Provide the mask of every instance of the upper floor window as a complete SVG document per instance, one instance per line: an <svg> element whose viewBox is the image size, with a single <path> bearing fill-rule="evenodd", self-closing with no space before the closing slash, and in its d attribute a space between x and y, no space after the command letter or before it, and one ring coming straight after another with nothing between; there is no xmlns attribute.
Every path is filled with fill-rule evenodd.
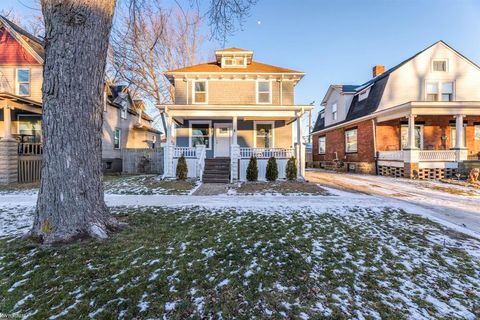
<svg viewBox="0 0 480 320"><path fill-rule="evenodd" d="M127 119L127 107L126 105L122 105L121 109L120 110L120 115L121 119Z"/></svg>
<svg viewBox="0 0 480 320"><path fill-rule="evenodd" d="M370 89L368 89L364 91L359 94L358 101L360 101L364 100L368 97Z"/></svg>
<svg viewBox="0 0 480 320"><path fill-rule="evenodd" d="M260 103L266 104L271 103L271 81L257 81L257 103L262 104Z"/></svg>
<svg viewBox="0 0 480 320"><path fill-rule="evenodd" d="M207 81L194 81L194 92L193 96L194 100L193 103L207 103Z"/></svg>
<svg viewBox="0 0 480 320"><path fill-rule="evenodd" d="M333 103L335 104L332 104L332 118L333 120L337 120L338 116L337 103Z"/></svg>
<svg viewBox="0 0 480 320"><path fill-rule="evenodd" d="M348 153L353 153L357 152L357 129L355 128L353 129L352 129L345 131L345 152Z"/></svg>
<svg viewBox="0 0 480 320"><path fill-rule="evenodd" d="M445 59L436 59L432 60L432 71L435 72L446 72L447 70L447 60Z"/></svg>
<svg viewBox="0 0 480 320"><path fill-rule="evenodd" d="M223 63L222 67L244 67L246 64L246 58L244 57L224 57L223 59Z"/></svg>
<svg viewBox="0 0 480 320"><path fill-rule="evenodd" d="M120 149L121 145L121 130L119 129L115 129L113 136L113 143L114 149Z"/></svg>
<svg viewBox="0 0 480 320"><path fill-rule="evenodd" d="M28 69L17 69L17 94L21 96L29 96L30 94L30 70Z"/></svg>
<svg viewBox="0 0 480 320"><path fill-rule="evenodd" d="M326 152L326 137L324 136L318 138L318 154L325 154Z"/></svg>
<svg viewBox="0 0 480 320"><path fill-rule="evenodd" d="M426 83L426 101L453 101L453 89L454 87L453 82L444 82L434 81L430 81Z"/></svg>

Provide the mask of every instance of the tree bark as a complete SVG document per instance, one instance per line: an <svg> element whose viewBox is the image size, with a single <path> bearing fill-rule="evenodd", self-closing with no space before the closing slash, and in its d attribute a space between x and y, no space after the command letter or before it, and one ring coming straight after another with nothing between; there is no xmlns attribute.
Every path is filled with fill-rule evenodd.
<svg viewBox="0 0 480 320"><path fill-rule="evenodd" d="M109 233L119 226L115 218L111 216L104 200L101 159L102 155L101 138L102 139L104 78L107 50L116 0L42 0L41 4L45 22L45 61L43 75L43 118L42 129L44 140L42 176L33 225L31 234L43 243L67 242L79 237L89 236L97 238L107 238Z"/></svg>

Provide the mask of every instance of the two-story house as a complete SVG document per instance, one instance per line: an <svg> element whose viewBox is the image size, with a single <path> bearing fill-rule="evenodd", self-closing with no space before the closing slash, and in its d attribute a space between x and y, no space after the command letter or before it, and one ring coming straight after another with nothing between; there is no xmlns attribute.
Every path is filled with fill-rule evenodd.
<svg viewBox="0 0 480 320"><path fill-rule="evenodd" d="M0 16L0 138L4 140L15 140L20 144L19 153L41 152L42 134L41 122L42 108L42 90L44 51L42 41L4 17ZM160 132L152 127L152 118L145 113L144 106L141 102L133 100L125 86L106 85L104 107L104 118L102 147L105 171L121 171L120 149L125 147L132 148L147 148L160 143Z"/></svg>
<svg viewBox="0 0 480 320"><path fill-rule="evenodd" d="M311 105L294 105L294 89L305 73L254 61L252 51L236 48L229 48L215 51L215 61L169 71L164 74L175 89L174 104L160 106L167 130L167 142L165 175L171 176L175 175L176 159L183 153L187 158L200 158L196 165L193 159L189 163L189 175L203 177L205 182L224 182L245 179L247 165L251 156L257 156L259 169L259 179L263 179L265 175L266 162L270 156L275 156L278 162L280 178L284 176L286 160L293 155L299 162L301 176L303 172L304 157L301 139L302 134L301 116L311 109Z"/></svg>
<svg viewBox="0 0 480 320"><path fill-rule="evenodd" d="M313 131L313 162L323 167L336 166L353 171L401 177L440 178L453 175L458 171L459 165L468 159L478 159L480 150L480 67L441 40L387 71L380 65L373 67L373 78L362 85L331 85L322 102L324 109L320 112Z"/></svg>

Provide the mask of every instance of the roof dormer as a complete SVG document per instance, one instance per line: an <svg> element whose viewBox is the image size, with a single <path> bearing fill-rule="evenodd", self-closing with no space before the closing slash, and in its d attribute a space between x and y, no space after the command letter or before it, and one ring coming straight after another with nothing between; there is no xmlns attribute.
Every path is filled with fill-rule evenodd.
<svg viewBox="0 0 480 320"><path fill-rule="evenodd" d="M238 48L225 48L227 49L216 50L215 53L217 63L223 68L246 68L250 63L251 65L253 55L253 51L246 50Z"/></svg>

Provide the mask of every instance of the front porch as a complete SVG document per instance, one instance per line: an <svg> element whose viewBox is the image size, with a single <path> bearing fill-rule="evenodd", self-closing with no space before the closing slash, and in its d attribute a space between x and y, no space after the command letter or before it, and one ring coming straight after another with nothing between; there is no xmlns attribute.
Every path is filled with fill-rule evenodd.
<svg viewBox="0 0 480 320"><path fill-rule="evenodd" d="M458 102L413 102L379 113L376 119L376 130L377 170L380 175L426 179L432 179L451 178L461 171L464 161L480 159L480 109L478 103Z"/></svg>
<svg viewBox="0 0 480 320"><path fill-rule="evenodd" d="M205 167L205 159L220 158L226 158L230 160L230 171L229 178L230 182L246 180L246 169L251 156L256 156L259 172L259 180L264 180L267 161L271 157L276 157L279 173L279 179L285 178L285 168L289 158L296 157L299 177L304 177L305 152L302 139L302 127L301 118L305 112L311 110L312 106L296 106L208 105L173 105L161 107L163 120L167 129L167 138L165 150L165 177L174 177L178 159L182 154L186 158L189 171L189 177L203 178Z"/></svg>

